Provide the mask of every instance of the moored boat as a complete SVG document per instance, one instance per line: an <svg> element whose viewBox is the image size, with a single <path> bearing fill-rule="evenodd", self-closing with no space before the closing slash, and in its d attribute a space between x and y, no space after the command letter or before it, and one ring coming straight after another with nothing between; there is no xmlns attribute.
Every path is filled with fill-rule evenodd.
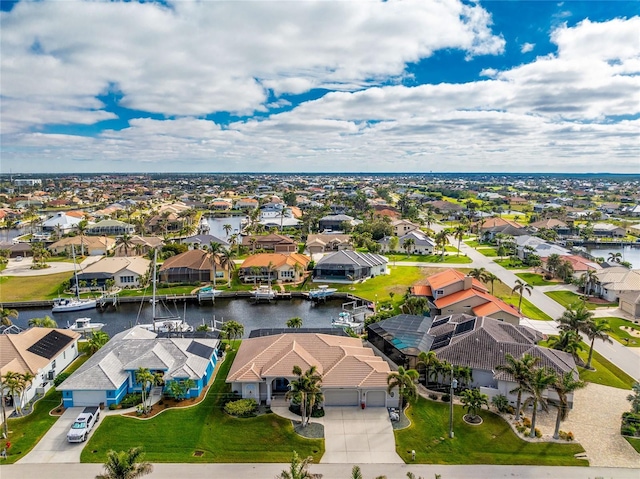
<svg viewBox="0 0 640 479"><path fill-rule="evenodd" d="M320 299L324 299L331 296L336 292L337 292L337 288L331 288L327 285L320 285L316 288L311 290L307 293L309 299L317 300Z"/></svg>
<svg viewBox="0 0 640 479"><path fill-rule="evenodd" d="M269 285L261 285L251 292L252 296L255 300L270 300L275 298L276 294L272 287Z"/></svg>
<svg viewBox="0 0 640 479"><path fill-rule="evenodd" d="M210 286L202 288L198 290L197 295L199 301L213 299L223 292L222 290L217 290Z"/></svg>
<svg viewBox="0 0 640 479"><path fill-rule="evenodd" d="M346 329L348 328L353 330L357 332L363 329L364 323L360 322L354 320L349 312L345 311L339 313L338 318L332 318L332 327L338 327Z"/></svg>
<svg viewBox="0 0 640 479"><path fill-rule="evenodd" d="M76 332L83 333L90 333L101 330L105 324L103 323L93 323L91 319L92 318L85 317L81 318L77 318L72 325L68 325L68 329Z"/></svg>

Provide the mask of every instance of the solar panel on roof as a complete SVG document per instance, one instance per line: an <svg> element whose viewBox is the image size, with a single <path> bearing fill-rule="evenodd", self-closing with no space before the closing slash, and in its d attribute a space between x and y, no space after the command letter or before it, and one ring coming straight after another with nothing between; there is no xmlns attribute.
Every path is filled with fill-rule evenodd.
<svg viewBox="0 0 640 479"><path fill-rule="evenodd" d="M195 341L192 341L187 348L187 352L206 359L210 359L214 353L214 349L209 346L203 344Z"/></svg>
<svg viewBox="0 0 640 479"><path fill-rule="evenodd" d="M434 350L449 345L451 338L449 337L445 337L441 339L433 342L431 349Z"/></svg>
<svg viewBox="0 0 640 479"><path fill-rule="evenodd" d="M28 348L27 351L47 359L51 359L74 340L72 338L55 330L48 333L48 334Z"/></svg>
<svg viewBox="0 0 640 479"><path fill-rule="evenodd" d="M475 325L476 318L457 324L455 329L454 332L455 335L467 332L473 330L473 329Z"/></svg>
<svg viewBox="0 0 640 479"><path fill-rule="evenodd" d="M449 317L445 317L447 318L440 319L433 322L431 326L433 328L446 323L449 321Z"/></svg>

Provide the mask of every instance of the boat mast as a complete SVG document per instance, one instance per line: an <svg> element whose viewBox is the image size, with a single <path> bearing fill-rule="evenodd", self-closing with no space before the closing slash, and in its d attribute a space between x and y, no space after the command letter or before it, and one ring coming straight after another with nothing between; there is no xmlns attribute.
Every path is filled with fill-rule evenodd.
<svg viewBox="0 0 640 479"><path fill-rule="evenodd" d="M152 286L152 318L154 326L154 331L155 329L156 307L156 276L157 254L157 249L154 249L153 271Z"/></svg>
<svg viewBox="0 0 640 479"><path fill-rule="evenodd" d="M78 282L77 269L75 253L75 247L76 246L72 245L72 256L74 268L75 287L76 293L76 297L79 302L80 299L79 284Z"/></svg>

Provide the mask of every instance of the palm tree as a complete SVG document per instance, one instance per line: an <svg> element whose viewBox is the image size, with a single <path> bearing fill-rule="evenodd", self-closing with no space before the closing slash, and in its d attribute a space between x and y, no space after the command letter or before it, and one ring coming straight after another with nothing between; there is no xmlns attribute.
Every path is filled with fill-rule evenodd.
<svg viewBox="0 0 640 479"><path fill-rule="evenodd" d="M109 336L106 332L102 331L94 331L88 339L87 343L88 347L89 355L93 355L96 352L110 340Z"/></svg>
<svg viewBox="0 0 640 479"><path fill-rule="evenodd" d="M557 377L555 382L552 386L559 399L558 410L553 438L558 440L559 436L560 423L566 419L569 411L567 395L574 392L574 391L585 387L586 383L574 377L574 371L569 371Z"/></svg>
<svg viewBox="0 0 640 479"><path fill-rule="evenodd" d="M530 437L535 437L535 425L537 416L538 406L546 412L548 409L548 402L544 395L548 388L553 386L557 382L558 378L556 372L547 368L535 368L527 383L526 392L531 396L525 401L525 405L532 404L532 415Z"/></svg>
<svg viewBox="0 0 640 479"><path fill-rule="evenodd" d="M25 402L25 393L29 390L32 383L35 378L35 375L29 371L23 373L18 375L20 386L20 400L21 412L22 410L22 406Z"/></svg>
<svg viewBox="0 0 640 479"><path fill-rule="evenodd" d="M441 260L444 260L444 256L446 248L446 246L448 243L448 237L447 235L448 233L446 229L444 229L436 234L434 238L435 244L441 248Z"/></svg>
<svg viewBox="0 0 640 479"><path fill-rule="evenodd" d="M20 373L8 371L2 376L2 382L3 390L7 391L9 397L15 401L17 414L21 414L21 403L18 399L21 393L22 385L20 375ZM6 426L6 420L5 423Z"/></svg>
<svg viewBox="0 0 640 479"><path fill-rule="evenodd" d="M479 267L481 268L475 268L471 270L467 275L481 281L485 282L487 274L488 273L484 267Z"/></svg>
<svg viewBox="0 0 640 479"><path fill-rule="evenodd" d="M75 228L76 228L78 232L80 237L81 254L84 258L84 237L85 233L88 228L88 220L84 219L78 223Z"/></svg>
<svg viewBox="0 0 640 479"><path fill-rule="evenodd" d="M547 258L546 263L546 267L549 272L553 274L555 273L560 265L561 261L561 257L557 254L552 254Z"/></svg>
<svg viewBox="0 0 640 479"><path fill-rule="evenodd" d="M286 323L287 328L301 328L303 323L303 322L302 318L298 317L291 317Z"/></svg>
<svg viewBox="0 0 640 479"><path fill-rule="evenodd" d="M242 337L244 334L244 326L240 323L233 320L225 321L221 329L222 334L230 343L238 338Z"/></svg>
<svg viewBox="0 0 640 479"><path fill-rule="evenodd" d="M607 333L611 332L612 330L607 320L603 318L600 318L589 321L584 332L591 341L588 358L586 366L587 369L592 369L591 364L595 340L598 339L612 344L613 342Z"/></svg>
<svg viewBox="0 0 640 479"><path fill-rule="evenodd" d="M52 328L57 328L58 326L57 322L53 319L47 315L45 317L39 318L33 318L28 321L28 325L31 327Z"/></svg>
<svg viewBox="0 0 640 479"><path fill-rule="evenodd" d="M584 283L584 294L588 297L591 292L593 287L599 283L599 280L595 270L587 270L581 277L581 279Z"/></svg>
<svg viewBox="0 0 640 479"><path fill-rule="evenodd" d="M237 266L234 260L235 254L233 250L230 248L228 249L223 249L223 250L220 256L220 261L222 266L227 268L228 280L227 285L230 289L233 273Z"/></svg>
<svg viewBox="0 0 640 479"><path fill-rule="evenodd" d="M570 261L561 261L559 265L556 270L557 276L561 278L564 282L568 282L569 278L573 275L574 271L573 266Z"/></svg>
<svg viewBox="0 0 640 479"><path fill-rule="evenodd" d="M19 313L17 310L0 307L0 324L3 326L10 326L13 324L12 319L18 319Z"/></svg>
<svg viewBox="0 0 640 479"><path fill-rule="evenodd" d="M141 448L132 448L127 451L122 451L118 452L111 450L107 452L107 460L104 465L105 473L96 476L95 479L137 479L145 475L150 474L153 470L153 466L146 461L142 461L143 453Z"/></svg>
<svg viewBox="0 0 640 479"><path fill-rule="evenodd" d="M232 224L224 224L223 226L223 230L224 230L227 237L228 239L229 237L229 235L233 228L231 225Z"/></svg>
<svg viewBox="0 0 640 479"><path fill-rule="evenodd" d="M210 254L209 258L212 268L212 277L211 281L215 290L217 271L217 264L219 261L218 255L222 252L223 249L221 244L214 241L211 241L209 245L209 254Z"/></svg>
<svg viewBox="0 0 640 479"><path fill-rule="evenodd" d="M322 377L318 372L316 366L311 366L304 374L302 370L299 366L294 366L292 372L297 378L290 382L290 389L285 396L291 399L296 403L300 403L301 421L302 426L305 427L308 423L315 405L323 400L323 396L321 388L322 382Z"/></svg>
<svg viewBox="0 0 640 479"><path fill-rule="evenodd" d="M610 252L608 257L608 261L610 262L614 262L619 263L622 261L622 253L620 252Z"/></svg>
<svg viewBox="0 0 640 479"><path fill-rule="evenodd" d="M488 397L486 394L482 394L478 388L474 388L472 389L465 389L461 394L461 401L469 416L472 422L476 418L483 405L488 407Z"/></svg>
<svg viewBox="0 0 640 479"><path fill-rule="evenodd" d="M136 382L141 385L142 401L143 408L145 412L148 411L147 401L149 394L149 389L155 381L155 375L147 368L141 367L136 371L135 376Z"/></svg>
<svg viewBox="0 0 640 479"><path fill-rule="evenodd" d="M526 353L521 359L514 358L511 354L507 353L505 356L506 364L496 366L497 371L502 371L512 376L515 382L519 385L508 393L510 394L517 393L516 412L515 420L520 421L520 413L522 401L522 393L526 390L528 382L532 374L533 368L541 359Z"/></svg>
<svg viewBox="0 0 640 479"><path fill-rule="evenodd" d="M593 313L587 309L584 303L574 303L567 308L558 320L559 324L559 329L566 331L567 330L572 330L577 333L584 332L588 329L588 323L592 321L593 317Z"/></svg>
<svg viewBox="0 0 640 479"><path fill-rule="evenodd" d="M408 256L409 256L413 246L415 245L415 240L412 238L408 238L403 241L403 242L402 246Z"/></svg>
<svg viewBox="0 0 640 479"><path fill-rule="evenodd" d="M484 278L484 281L487 282L491 284L491 293L493 296L494 292L494 282L498 281L496 282L502 283L498 276L497 277L494 273L486 271Z"/></svg>
<svg viewBox="0 0 640 479"><path fill-rule="evenodd" d="M528 284L519 279L515 281L515 285L512 289L512 293L519 293L518 311L521 312L521 306L523 297L523 293L526 291L530 297L532 293L532 287Z"/></svg>
<svg viewBox="0 0 640 479"><path fill-rule="evenodd" d="M125 256L128 256L129 251L133 246L132 239L130 235L125 233L116 240L116 244L123 247Z"/></svg>
<svg viewBox="0 0 640 479"><path fill-rule="evenodd" d="M460 254L460 249L461 243L467 230L467 229L466 225L460 224L454 229L453 234L454 238L458 240L458 249L457 256L461 255Z"/></svg>
<svg viewBox="0 0 640 479"><path fill-rule="evenodd" d="M387 376L388 393L391 393L393 389L398 388L400 404L400 409L403 410L403 403L405 398L409 402L413 401L417 396L417 391L416 382L419 377L419 373L414 369L405 370L405 367L400 366L397 371L392 372Z"/></svg>
<svg viewBox="0 0 640 479"><path fill-rule="evenodd" d="M579 359L578 353L583 350L582 341L579 333L572 330L567 330L565 331L560 331L558 336L550 336L548 340L548 344L551 349L560 350L565 352L571 354L577 363Z"/></svg>
<svg viewBox="0 0 640 479"><path fill-rule="evenodd" d="M308 470L313 460L312 456L309 456L301 460L296 451L293 451L293 454L289 470L283 470L275 479L318 479L319 475L313 474Z"/></svg>
<svg viewBox="0 0 640 479"><path fill-rule="evenodd" d="M435 367L439 362L435 351L425 352L423 351L419 353L418 358L417 366L424 366L425 370L425 383L428 384L430 376L435 369Z"/></svg>

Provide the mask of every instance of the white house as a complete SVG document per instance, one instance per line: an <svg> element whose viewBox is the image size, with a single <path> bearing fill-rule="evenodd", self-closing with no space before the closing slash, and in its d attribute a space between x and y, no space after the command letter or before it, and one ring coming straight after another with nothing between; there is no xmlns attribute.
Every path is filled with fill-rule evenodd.
<svg viewBox="0 0 640 479"><path fill-rule="evenodd" d="M82 272L78 274L78 281L86 281L89 286L95 279L100 287L104 286L107 280L113 280L115 286L122 288L137 288L140 284L140 277L146 274L149 270L150 261L144 257L138 256L132 256L128 257L106 257L84 268Z"/></svg>
<svg viewBox="0 0 640 479"><path fill-rule="evenodd" d="M72 216L70 216L62 212L59 212L54 216L45 220L42 224L42 230L45 231L55 232L59 232L63 234L72 231L83 219Z"/></svg>

